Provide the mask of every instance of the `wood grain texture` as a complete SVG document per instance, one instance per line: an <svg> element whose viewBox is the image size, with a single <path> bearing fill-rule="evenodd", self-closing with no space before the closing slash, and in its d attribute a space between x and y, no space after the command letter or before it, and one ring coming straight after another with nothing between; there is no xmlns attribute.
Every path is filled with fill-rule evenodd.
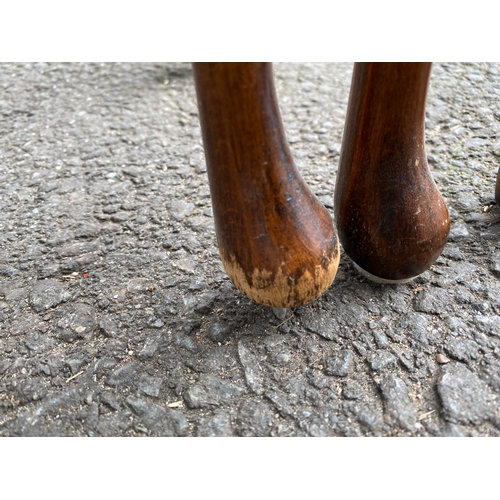
<svg viewBox="0 0 500 500"><path fill-rule="evenodd" d="M308 188L294 164L284 133L275 92L271 63L193 63L199 111L215 222L220 255L226 271L237 288L258 303L278 307L296 307L310 302L326 291L335 277L339 260L339 244L332 218Z"/></svg>
<svg viewBox="0 0 500 500"><path fill-rule="evenodd" d="M346 253L362 269L375 277L392 281L407 280L425 271L439 256L446 242L450 226L448 211L429 170L424 145L424 126L426 93L431 67L431 63L357 63L354 69L335 192L335 214L340 240Z"/></svg>

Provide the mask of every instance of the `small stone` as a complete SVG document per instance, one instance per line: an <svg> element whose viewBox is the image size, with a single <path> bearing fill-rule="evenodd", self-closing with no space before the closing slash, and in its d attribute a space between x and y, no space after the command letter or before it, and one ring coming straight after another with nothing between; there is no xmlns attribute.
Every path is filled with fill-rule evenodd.
<svg viewBox="0 0 500 500"><path fill-rule="evenodd" d="M467 213L471 213L475 211L479 208L480 204L478 198L470 193L460 193L454 201L455 207L459 210Z"/></svg>
<svg viewBox="0 0 500 500"><path fill-rule="evenodd" d="M89 254L93 253L98 252L100 248L98 243L94 242L79 242L67 245L63 247L58 251L59 257L75 257L80 256L84 254Z"/></svg>
<svg viewBox="0 0 500 500"><path fill-rule="evenodd" d="M382 348L380 349L386 348L390 345L386 336L382 331L378 330L374 330L372 333L378 348Z"/></svg>
<svg viewBox="0 0 500 500"><path fill-rule="evenodd" d="M491 256L491 265L490 269L496 276L500 276L500 252L497 252Z"/></svg>
<svg viewBox="0 0 500 500"><path fill-rule="evenodd" d="M95 309L90 305L82 303L68 304L62 312L62 318L56 323L56 332L59 337L60 338L68 342L72 342L78 338L89 340L91 339L96 329Z"/></svg>
<svg viewBox="0 0 500 500"><path fill-rule="evenodd" d="M327 374L339 377L345 377L353 373L355 366L353 353L349 350L345 349L340 351L334 356L326 359L324 364L325 366L325 371Z"/></svg>
<svg viewBox="0 0 500 500"><path fill-rule="evenodd" d="M158 377L153 377L143 374L140 378L138 386L138 390L149 396L155 397L159 397L161 387L163 382L162 378Z"/></svg>
<svg viewBox="0 0 500 500"><path fill-rule="evenodd" d="M130 396L125 400L134 413L139 416L144 424L149 429L166 437L172 437L185 436L188 431L188 422L181 412L152 403L149 403L139 398Z"/></svg>
<svg viewBox="0 0 500 500"><path fill-rule="evenodd" d="M131 386L140 368L138 364L134 363L130 363L123 365L116 369L110 374L105 383L109 386L120 386L122 385Z"/></svg>
<svg viewBox="0 0 500 500"><path fill-rule="evenodd" d="M239 436L254 437L262 437L269 436L274 423L274 413L270 407L266 403L250 400L243 402L238 414L238 423L237 428Z"/></svg>
<svg viewBox="0 0 500 500"><path fill-rule="evenodd" d="M329 340L333 340L335 336L334 328L336 325L329 316L323 313L319 314L315 311L313 311L307 308L305 308L300 312L300 316L303 326L313 333L316 333Z"/></svg>
<svg viewBox="0 0 500 500"><path fill-rule="evenodd" d="M389 352L385 351L377 351L372 355L368 361L372 370L377 372L385 369L394 367L396 364L396 357Z"/></svg>
<svg viewBox="0 0 500 500"><path fill-rule="evenodd" d="M172 201L169 206L170 210L170 216L177 221L181 221L193 212L195 206L193 203L181 201Z"/></svg>
<svg viewBox="0 0 500 500"><path fill-rule="evenodd" d="M164 322L160 319L156 318L153 318L148 324L153 328L159 329L163 327L164 326Z"/></svg>
<svg viewBox="0 0 500 500"><path fill-rule="evenodd" d="M346 382L343 388L342 395L347 399L359 399L364 397L365 393L362 387L358 382L351 380Z"/></svg>
<svg viewBox="0 0 500 500"><path fill-rule="evenodd" d="M29 293L29 300L31 305L35 310L37 312L42 312L55 307L63 301L65 289L58 281L47 279L36 283Z"/></svg>
<svg viewBox="0 0 500 500"><path fill-rule="evenodd" d="M197 434L198 437L226 437L233 436L233 431L231 423L231 418L229 412L216 411L213 416L210 417L203 420L198 427Z"/></svg>
<svg viewBox="0 0 500 500"><path fill-rule="evenodd" d="M8 359L1 359L0 362L0 375L2 375L7 372L8 369L11 363L10 362Z"/></svg>
<svg viewBox="0 0 500 500"><path fill-rule="evenodd" d="M459 363L447 366L444 370L437 384L437 388L443 407L443 415L445 419L453 423L474 424L480 424L493 415L497 407L495 401L486 384L464 365Z"/></svg>
<svg viewBox="0 0 500 500"><path fill-rule="evenodd" d="M464 339L453 337L449 337L444 344L444 348L449 355L453 358L458 360L467 362L473 359L477 359L479 346L476 342L470 339Z"/></svg>
<svg viewBox="0 0 500 500"><path fill-rule="evenodd" d="M21 404L24 404L33 401L37 401L43 398L47 395L48 391L48 382L44 379L40 377L34 377L20 384L17 389L17 393Z"/></svg>
<svg viewBox="0 0 500 500"><path fill-rule="evenodd" d="M193 291L198 291L203 289L204 287L205 286L203 282L195 278L190 282L190 285L188 286L188 290Z"/></svg>
<svg viewBox="0 0 500 500"><path fill-rule="evenodd" d="M118 334L118 327L114 320L113 320L111 316L106 315L101 318L99 322L99 328L104 335L110 338L115 338Z"/></svg>
<svg viewBox="0 0 500 500"><path fill-rule="evenodd" d="M101 402L106 405L111 409L115 411L117 411L121 408L119 403L115 395L109 392L105 392L100 394Z"/></svg>
<svg viewBox="0 0 500 500"><path fill-rule="evenodd" d="M48 263L46 264L41 264L41 267L37 270L39 278L48 278L54 276L55 276L60 273L60 265L57 263Z"/></svg>
<svg viewBox="0 0 500 500"><path fill-rule="evenodd" d="M451 259L459 261L463 261L465 259L464 256L458 247L449 245L450 246L445 247L445 249L443 252L443 256L447 257Z"/></svg>
<svg viewBox="0 0 500 500"><path fill-rule="evenodd" d="M132 294L139 293L148 292L152 285L152 281L148 279L142 278L137 278L129 280L127 284L127 291Z"/></svg>
<svg viewBox="0 0 500 500"><path fill-rule="evenodd" d="M190 408L202 408L224 404L234 403L237 400L245 393L244 389L227 381L211 375L205 375L201 377L199 382L189 387L183 394L186 405Z"/></svg>
<svg viewBox="0 0 500 500"><path fill-rule="evenodd" d="M264 386L263 379L263 370L257 358L245 345L242 340L238 344L238 352L241 364L242 364L245 372L245 378L248 385L252 391L259 395L263 393Z"/></svg>
<svg viewBox="0 0 500 500"><path fill-rule="evenodd" d="M286 318L288 311L288 309L286 308L279 308L273 307L272 309L274 314L276 318L282 321L283 320Z"/></svg>
<svg viewBox="0 0 500 500"><path fill-rule="evenodd" d="M19 270L14 267L10 265L0 265L0 275L8 277L12 277L18 274L19 274Z"/></svg>
<svg viewBox="0 0 500 500"><path fill-rule="evenodd" d="M390 420L396 423L408 431L414 431L417 420L417 413L408 396L408 390L403 380L392 375L390 375L381 382L380 387L384 401L385 410Z"/></svg>
<svg viewBox="0 0 500 500"><path fill-rule="evenodd" d="M326 207L334 209L334 201L332 197L327 195L323 195L323 196L318 197L319 201Z"/></svg>
<svg viewBox="0 0 500 500"><path fill-rule="evenodd" d="M432 289L430 290L425 290L418 292L414 302L414 306L417 311L434 314L440 314L446 311L450 301L450 296L444 289Z"/></svg>
<svg viewBox="0 0 500 500"><path fill-rule="evenodd" d="M359 422L374 431L380 428L383 424L383 416L380 411L378 411L368 406L363 406L357 414L356 417Z"/></svg>
<svg viewBox="0 0 500 500"><path fill-rule="evenodd" d="M197 301L194 307L194 312L204 315L210 313L213 308L214 303L218 296L218 292L214 291L209 291L197 297Z"/></svg>
<svg viewBox="0 0 500 500"><path fill-rule="evenodd" d="M403 317L399 324L400 331L405 337L409 336L413 339L418 341L424 344L428 344L427 333L427 329L429 324L427 319L424 315L415 313L409 313Z"/></svg>
<svg viewBox="0 0 500 500"><path fill-rule="evenodd" d="M436 356L436 362L439 364L446 364L450 362L450 359L443 354L439 353Z"/></svg>
<svg viewBox="0 0 500 500"><path fill-rule="evenodd" d="M500 317L496 316L489 316L477 315L474 319L476 327L480 330L490 335L496 336L500 336Z"/></svg>
<svg viewBox="0 0 500 500"><path fill-rule="evenodd" d="M72 374L75 374L80 371L81 368L92 360L92 356L87 351L82 349L75 352L72 352L67 355L64 362L70 369Z"/></svg>
<svg viewBox="0 0 500 500"><path fill-rule="evenodd" d="M229 337L230 329L224 320L216 316L212 321L207 331L207 337L214 342L221 343L225 341Z"/></svg>
<svg viewBox="0 0 500 500"><path fill-rule="evenodd" d="M82 224L75 232L75 236L76 238L87 239L95 238L99 233L100 229L100 227L94 224Z"/></svg>
<svg viewBox="0 0 500 500"><path fill-rule="evenodd" d="M460 241L465 239L469 237L471 235L470 234L465 224L457 222L452 224L448 238L449 241Z"/></svg>
<svg viewBox="0 0 500 500"><path fill-rule="evenodd" d="M137 357L142 360L146 360L152 358L157 351L160 344L161 337L158 335L148 335L141 350L137 353Z"/></svg>
<svg viewBox="0 0 500 500"><path fill-rule="evenodd" d="M111 218L112 222L119 223L126 222L130 217L129 213L128 213L124 211L120 211L112 215Z"/></svg>

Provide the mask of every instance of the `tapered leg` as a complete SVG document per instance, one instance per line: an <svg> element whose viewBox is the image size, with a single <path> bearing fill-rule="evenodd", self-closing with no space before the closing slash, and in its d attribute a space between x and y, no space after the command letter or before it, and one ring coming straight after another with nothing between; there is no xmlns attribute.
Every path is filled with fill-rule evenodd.
<svg viewBox="0 0 500 500"><path fill-rule="evenodd" d="M424 145L425 100L431 67L431 63L357 63L354 68L335 194L335 214L340 239L345 251L358 267L373 278L392 281L406 281L425 271L439 256L446 242L450 226L448 211L429 171Z"/></svg>
<svg viewBox="0 0 500 500"><path fill-rule="evenodd" d="M193 63L198 103L215 223L220 255L226 271L237 288L258 303L278 307L296 307L314 300L330 286L336 274L339 258L339 246L332 218L307 187L295 166L285 137L275 93L271 63Z"/></svg>

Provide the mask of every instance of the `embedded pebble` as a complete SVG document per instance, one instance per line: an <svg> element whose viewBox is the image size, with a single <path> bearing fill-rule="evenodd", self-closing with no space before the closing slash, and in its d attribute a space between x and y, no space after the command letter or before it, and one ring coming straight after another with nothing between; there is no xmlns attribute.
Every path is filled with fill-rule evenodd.
<svg viewBox="0 0 500 500"><path fill-rule="evenodd" d="M414 304L415 309L422 312L434 314L439 314L447 311L450 300L449 294L444 289L431 289L429 290L419 291L415 299Z"/></svg>
<svg viewBox="0 0 500 500"><path fill-rule="evenodd" d="M469 237L470 235L469 231L466 225L462 223L456 222L451 225L449 236L448 235L448 240L454 242L461 241Z"/></svg>
<svg viewBox="0 0 500 500"><path fill-rule="evenodd" d="M377 347L381 348L381 349L385 348L389 346L389 343L387 337L383 332L378 330L373 330L372 334L377 345Z"/></svg>
<svg viewBox="0 0 500 500"><path fill-rule="evenodd" d="M286 317L288 313L288 309L286 308L279 308L273 307L272 309L274 314L276 318L280 320L284 320Z"/></svg>
<svg viewBox="0 0 500 500"><path fill-rule="evenodd" d="M130 396L125 400L134 413L139 416L142 421L147 428L155 432L161 433L163 437L171 437L186 436L188 429L188 423L185 417L180 411L167 408L154 403L150 403L136 397Z"/></svg>
<svg viewBox="0 0 500 500"><path fill-rule="evenodd" d="M148 335L141 349L137 354L137 357L142 360L146 360L152 358L157 351L160 344L161 337L159 335L149 334Z"/></svg>
<svg viewBox="0 0 500 500"><path fill-rule="evenodd" d="M203 419L198 427L197 434L198 437L228 437L233 435L233 429L231 423L231 417L228 412L216 411L213 416Z"/></svg>
<svg viewBox="0 0 500 500"><path fill-rule="evenodd" d="M38 377L34 377L20 384L17 388L17 393L19 400L21 404L39 400L45 397L48 392L49 384L44 378Z"/></svg>
<svg viewBox="0 0 500 500"><path fill-rule="evenodd" d="M381 371L388 368L395 367L396 363L396 358L394 355L387 351L380 350L371 355L368 361L372 370L376 372Z"/></svg>
<svg viewBox="0 0 500 500"><path fill-rule="evenodd" d="M429 323L425 315L420 314L416 313L408 313L403 317L399 323L399 332L404 335L420 342L423 344L427 344L428 340L427 336Z"/></svg>
<svg viewBox="0 0 500 500"><path fill-rule="evenodd" d="M238 353L240 361L244 369L246 382L252 391L259 395L263 393L263 371L257 358L245 345L243 341L238 342Z"/></svg>
<svg viewBox="0 0 500 500"><path fill-rule="evenodd" d="M268 436L274 423L274 413L268 404L261 402L250 400L246 400L239 408L237 429L240 436L246 436L261 437Z"/></svg>
<svg viewBox="0 0 500 500"><path fill-rule="evenodd" d="M111 387L124 385L128 386L132 385L136 375L140 371L140 366L136 363L127 363L112 371L106 381L107 386L113 386Z"/></svg>
<svg viewBox="0 0 500 500"><path fill-rule="evenodd" d="M214 342L221 343L225 341L228 337L230 333L230 329L226 322L222 319L216 316L212 321L207 331L207 337Z"/></svg>
<svg viewBox="0 0 500 500"><path fill-rule="evenodd" d="M97 326L96 319L96 312L93 306L83 303L69 304L60 312L62 316L56 325L56 334L62 339L68 342L72 342L79 338L89 340L93 337Z"/></svg>
<svg viewBox="0 0 500 500"><path fill-rule="evenodd" d="M172 201L169 206L170 210L170 216L177 221L181 221L193 212L195 206L193 203L181 201Z"/></svg>
<svg viewBox="0 0 500 500"><path fill-rule="evenodd" d="M345 349L341 350L335 355L326 359L325 362L325 373L335 376L340 377L346 377L352 374L355 368L354 355L350 350Z"/></svg>
<svg viewBox="0 0 500 500"><path fill-rule="evenodd" d="M160 377L149 376L143 373L140 377L138 385L138 390L149 396L154 397L158 397L160 393L160 390L162 386L163 382L162 378Z"/></svg>
<svg viewBox="0 0 500 500"><path fill-rule="evenodd" d="M118 334L118 327L116 323L113 318L107 315L101 317L99 324L99 328L103 334L110 338L115 338Z"/></svg>
<svg viewBox="0 0 500 500"><path fill-rule="evenodd" d="M36 283L30 291L29 298L31 306L38 312L42 312L55 307L61 303L64 299L65 293L65 289L60 282L48 279Z"/></svg>
<svg viewBox="0 0 500 500"><path fill-rule="evenodd" d="M443 354L439 353L436 356L436 362L440 364L446 364L450 362L451 360Z"/></svg>
<svg viewBox="0 0 500 500"><path fill-rule="evenodd" d="M364 406L356 415L357 420L362 424L373 430L377 430L382 427L384 422L382 413L368 406Z"/></svg>
<svg viewBox="0 0 500 500"><path fill-rule="evenodd" d="M408 390L404 381L396 376L390 375L381 381L380 386L384 403L385 412L389 419L409 431L414 431L417 417L417 413L415 408L408 396Z"/></svg>
<svg viewBox="0 0 500 500"><path fill-rule="evenodd" d="M300 316L303 326L310 331L316 333L329 340L335 339L335 334L334 329L335 325L331 318L330 318L324 314L317 314L309 309L305 308L300 312Z"/></svg>
<svg viewBox="0 0 500 500"><path fill-rule="evenodd" d="M444 344L444 348L448 355L453 358L460 361L468 362L474 359L477 359L479 346L474 340L454 337L449 337Z"/></svg>
<svg viewBox="0 0 500 500"><path fill-rule="evenodd" d="M216 405L233 403L245 393L244 389L227 381L211 375L201 375L199 382L189 387L183 394L184 400L189 408L204 408Z"/></svg>
<svg viewBox="0 0 500 500"><path fill-rule="evenodd" d="M361 385L357 382L353 380L348 380L345 384L342 391L343 396L347 399L362 399L365 393Z"/></svg>
<svg viewBox="0 0 500 500"><path fill-rule="evenodd" d="M449 422L468 424L468 423L479 424L491 416L497 409L497 405L487 385L464 365L460 363L454 363L445 367L437 383L437 390L440 397L443 408L443 415Z"/></svg>

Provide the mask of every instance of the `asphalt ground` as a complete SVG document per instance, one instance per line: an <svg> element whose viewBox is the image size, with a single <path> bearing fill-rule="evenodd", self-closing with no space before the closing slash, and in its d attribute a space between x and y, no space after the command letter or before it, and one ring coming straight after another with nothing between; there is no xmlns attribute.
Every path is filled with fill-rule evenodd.
<svg viewBox="0 0 500 500"><path fill-rule="evenodd" d="M450 210L452 225L448 246L430 270L405 285L378 285L365 280L343 253L337 279L325 295L309 305L291 310L276 310L255 304L238 292L225 275L217 251L191 67L182 63L91 64L0 64L0 436L499 436L500 377L500 240L499 213L493 197L500 147L500 64L441 63L433 65L426 117L426 145L432 172ZM333 195L352 69L348 63L276 63L276 84L285 127L296 163L314 193L333 215Z"/></svg>

